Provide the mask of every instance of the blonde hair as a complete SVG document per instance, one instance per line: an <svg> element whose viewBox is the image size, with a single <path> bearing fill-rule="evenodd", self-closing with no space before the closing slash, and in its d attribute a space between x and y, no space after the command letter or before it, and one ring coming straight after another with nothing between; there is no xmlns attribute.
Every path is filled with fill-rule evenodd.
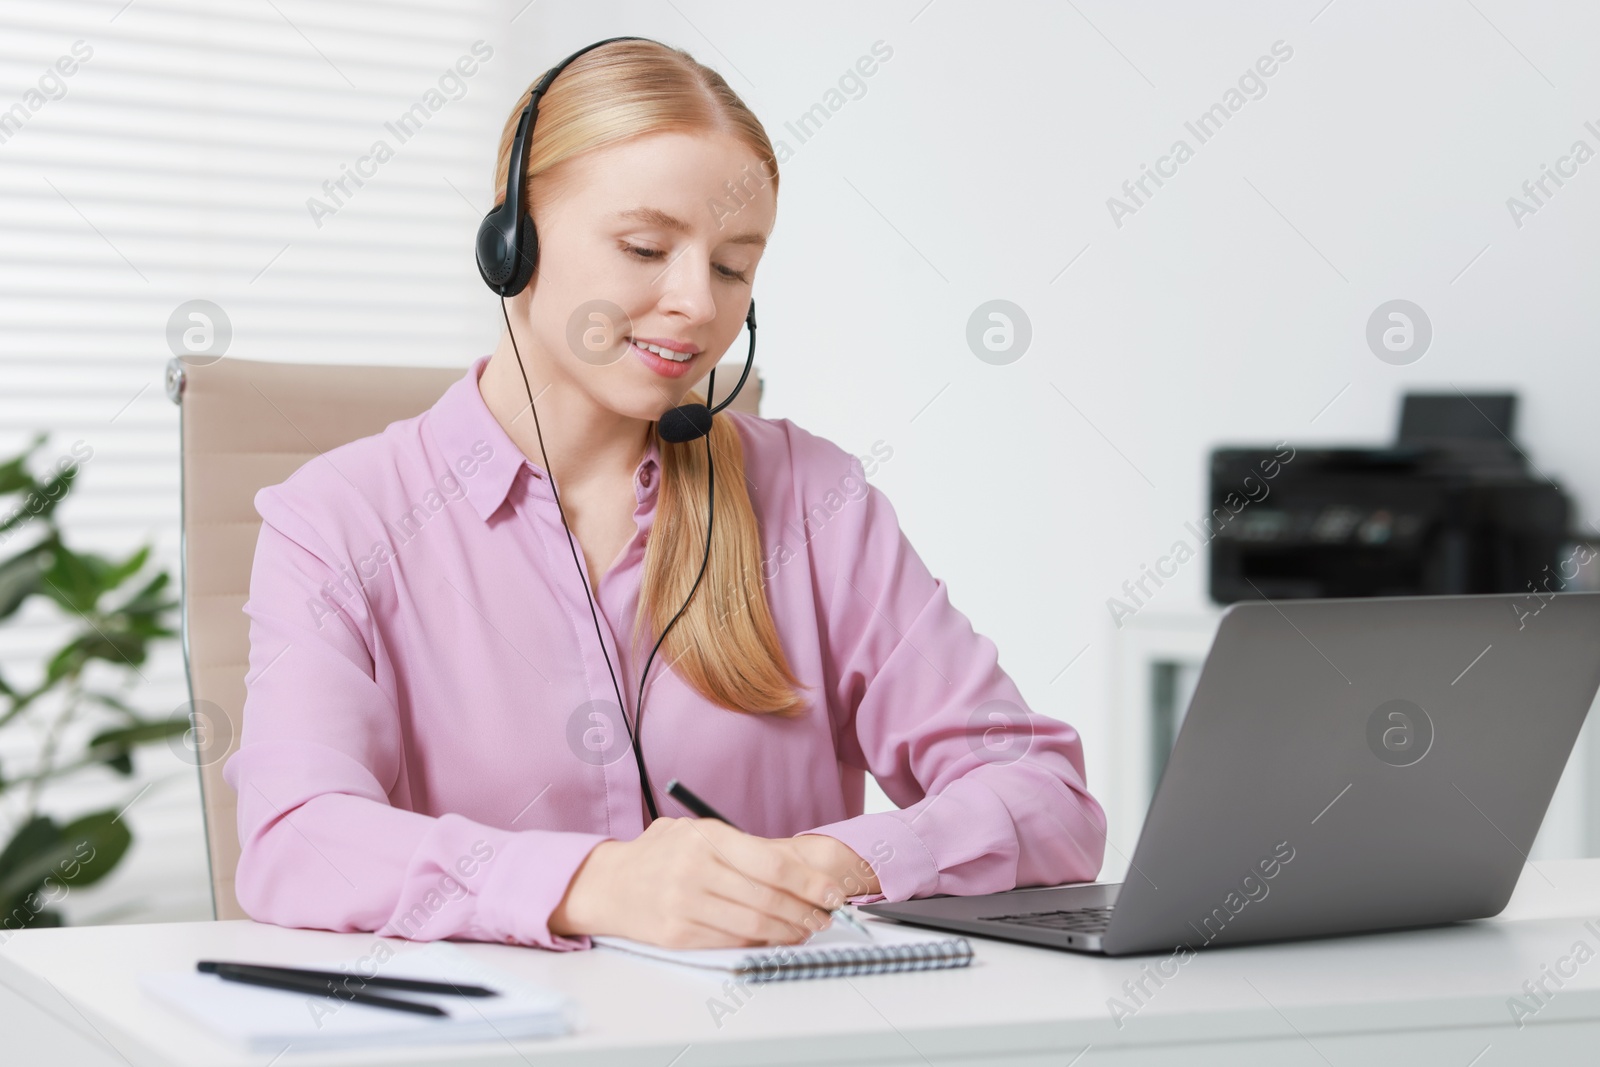
<svg viewBox="0 0 1600 1067"><path fill-rule="evenodd" d="M776 196L778 180L775 152L763 126L721 76L682 50L647 41L622 41L596 48L570 63L542 98L527 165L526 201L537 216L537 206L562 193L568 169L559 165L578 155L642 135L665 131L731 133L754 153ZM709 701L734 711L794 716L809 707L782 648L764 590L761 532L746 488L743 444L739 432L726 415L714 419L709 445L715 458L715 524L705 576L656 654ZM662 461L656 514L647 545L635 627L652 646L689 595L705 557L705 532L708 517L706 444L666 442L653 427ZM503 200L516 124L538 81L537 77L513 107L501 135L495 183ZM705 394L691 389L685 403L705 403Z"/></svg>

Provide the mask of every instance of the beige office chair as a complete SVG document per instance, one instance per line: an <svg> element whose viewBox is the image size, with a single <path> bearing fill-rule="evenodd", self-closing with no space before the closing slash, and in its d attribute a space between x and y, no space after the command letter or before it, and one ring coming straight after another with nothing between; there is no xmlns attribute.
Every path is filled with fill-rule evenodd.
<svg viewBox="0 0 1600 1067"><path fill-rule="evenodd" d="M239 853L235 794L222 777L223 762L239 747L248 663L248 618L244 613L260 520L252 502L258 489L280 482L320 452L384 429L389 423L426 411L466 369L287 364L222 358L208 363L191 357L171 360L167 369L167 394L181 409L182 520L182 638L194 729L188 750L199 769L215 916L220 919L247 918L233 891ZM756 414L763 388L754 369L732 408ZM737 382L743 359L722 365L728 383Z"/></svg>

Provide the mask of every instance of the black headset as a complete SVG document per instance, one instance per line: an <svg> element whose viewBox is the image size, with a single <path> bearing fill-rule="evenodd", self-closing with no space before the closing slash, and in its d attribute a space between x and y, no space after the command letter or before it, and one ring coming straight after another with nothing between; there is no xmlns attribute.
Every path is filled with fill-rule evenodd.
<svg viewBox="0 0 1600 1067"><path fill-rule="evenodd" d="M687 404L668 409L655 426L662 439L676 444L707 437L708 519L705 556L687 599L670 621L653 648L641 674L635 724L630 726L615 672L601 634L597 612L550 469L531 389L503 299L518 295L527 287L537 269L539 246L536 230L524 203L527 162L541 98L559 74L578 57L604 45L623 40L648 41L643 37L623 36L598 41L575 52L550 69L534 88L519 118L510 154L505 199L485 214L476 237L476 261L483 280L501 299L502 310L533 413L541 451L575 564L588 599L597 636L612 679L620 716L627 729L650 819L659 817L640 745L644 687L651 663L670 629L688 607L707 569L714 518L714 469L709 436L714 415L728 406L741 390L752 368L756 341L755 305L752 299L745 319L750 343L742 375L729 396L714 406L708 406L714 389L715 368L708 375L707 404Z"/></svg>

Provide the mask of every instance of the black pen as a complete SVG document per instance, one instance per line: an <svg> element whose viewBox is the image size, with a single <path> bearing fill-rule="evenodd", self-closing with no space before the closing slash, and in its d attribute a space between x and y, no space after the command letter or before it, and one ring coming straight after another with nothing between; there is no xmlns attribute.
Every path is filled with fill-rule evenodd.
<svg viewBox="0 0 1600 1067"><path fill-rule="evenodd" d="M431 1016L448 1017L449 1013L434 1005L340 988L332 982L320 979L277 975L244 968L234 968L222 963L210 970L221 980L305 994L318 995L383 1008Z"/></svg>
<svg viewBox="0 0 1600 1067"><path fill-rule="evenodd" d="M337 982L353 981L359 987L372 986L405 991L476 997L499 996L498 992L483 986L381 976L370 977L342 972L297 968L235 961L201 960L195 965L198 971L212 973L224 968L234 971L245 971L275 977L306 980L323 980Z"/></svg>
<svg viewBox="0 0 1600 1067"><path fill-rule="evenodd" d="M692 792L678 780L674 778L667 783L666 792L694 815L701 818L715 819L737 829L734 823L722 815ZM869 939L874 939L870 930L842 906L831 911L832 917L846 923Z"/></svg>

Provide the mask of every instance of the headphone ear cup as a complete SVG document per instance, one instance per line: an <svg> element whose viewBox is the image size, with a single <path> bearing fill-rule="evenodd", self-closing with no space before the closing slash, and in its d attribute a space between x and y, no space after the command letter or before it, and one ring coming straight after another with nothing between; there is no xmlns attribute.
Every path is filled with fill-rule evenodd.
<svg viewBox="0 0 1600 1067"><path fill-rule="evenodd" d="M537 235L530 219L525 217L519 231L502 203L488 213L480 224L475 247L477 263L480 275L488 286L499 295L507 297L515 296L527 286L536 268L539 251Z"/></svg>
<svg viewBox="0 0 1600 1067"><path fill-rule="evenodd" d="M507 296L504 291L513 278L516 270L517 258L513 246L515 231L503 204L497 206L486 215L480 224L475 244L476 261L482 278L489 287L496 292Z"/></svg>
<svg viewBox="0 0 1600 1067"><path fill-rule="evenodd" d="M531 281L537 267L540 250L538 236L531 219L525 217L521 231L521 239L510 282L507 287L510 291L503 295L512 296L523 291Z"/></svg>

